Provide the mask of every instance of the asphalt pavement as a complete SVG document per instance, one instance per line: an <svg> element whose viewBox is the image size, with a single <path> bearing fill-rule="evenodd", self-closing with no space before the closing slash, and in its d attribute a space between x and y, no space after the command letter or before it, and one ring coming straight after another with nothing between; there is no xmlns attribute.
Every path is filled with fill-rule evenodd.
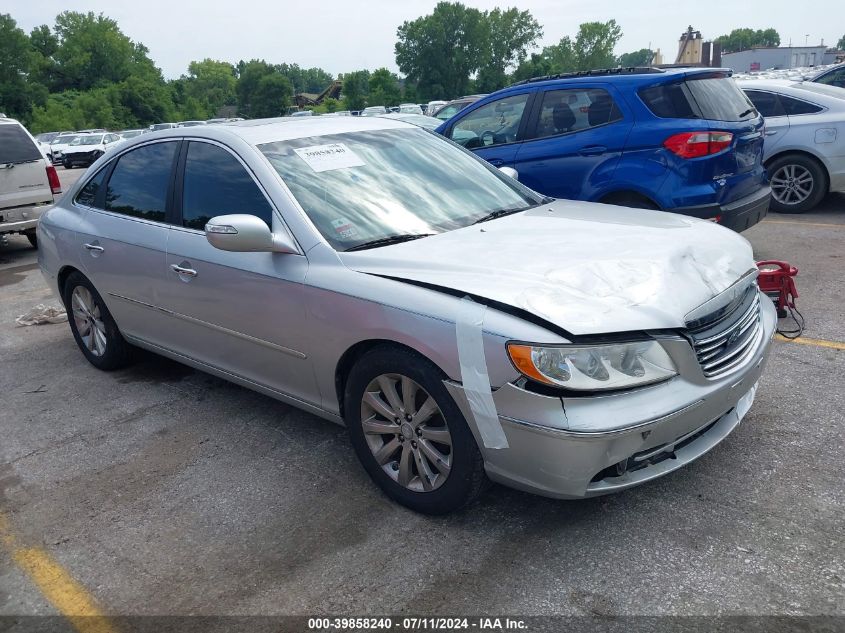
<svg viewBox="0 0 845 633"><path fill-rule="evenodd" d="M391 503L372 485L353 454L344 429L258 394L162 358L145 354L137 365L115 373L99 373L78 351L66 324L18 327L13 319L40 302L58 305L37 270L36 253L23 238L13 237L0 251L0 531L8 548L0 547L0 615L50 615L67 611L41 583L21 552L38 551L66 574L77 591L106 614L212 615L543 614L602 616L645 615L845 615L845 494L842 471L845 430L845 287L845 196L833 195L817 210L802 216L774 215L745 233L759 259L784 259L798 266L799 306L806 318L808 345L776 341L753 408L735 432L705 457L667 477L621 494L582 501L554 501L495 486L473 507L443 519L420 516ZM83 170L59 171L65 186Z"/></svg>

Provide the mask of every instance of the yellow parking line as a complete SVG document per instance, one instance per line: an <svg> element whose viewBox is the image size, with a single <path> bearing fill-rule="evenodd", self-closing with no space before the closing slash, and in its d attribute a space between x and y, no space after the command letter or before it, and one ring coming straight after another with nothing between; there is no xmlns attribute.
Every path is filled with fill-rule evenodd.
<svg viewBox="0 0 845 633"><path fill-rule="evenodd" d="M79 633L116 633L117 629L100 610L92 596L44 549L37 547L25 547L19 545L5 515L0 511L0 542L9 553L18 567L28 575L48 601L65 617Z"/></svg>
<svg viewBox="0 0 845 633"><path fill-rule="evenodd" d="M845 351L845 343L841 342L831 341L801 337L794 339L789 339L778 334L774 337L779 341L811 346L821 347L841 350Z"/></svg>
<svg viewBox="0 0 845 633"><path fill-rule="evenodd" d="M767 224L784 224L808 226L829 227L841 228L845 228L845 223L841 224L833 223L805 222L799 221L771 220L763 220L762 223Z"/></svg>

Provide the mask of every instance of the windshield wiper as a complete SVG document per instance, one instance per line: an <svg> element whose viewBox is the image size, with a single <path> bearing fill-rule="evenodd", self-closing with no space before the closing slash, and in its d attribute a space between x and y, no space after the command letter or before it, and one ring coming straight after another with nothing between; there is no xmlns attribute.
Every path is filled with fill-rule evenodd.
<svg viewBox="0 0 845 633"><path fill-rule="evenodd" d="M345 249L346 252L392 245L434 235L433 233L421 233L417 234L398 234L372 240Z"/></svg>
<svg viewBox="0 0 845 633"><path fill-rule="evenodd" d="M742 119L743 118L747 115L755 112L755 108L749 108L743 112L738 115L738 118Z"/></svg>
<svg viewBox="0 0 845 633"><path fill-rule="evenodd" d="M507 208L495 210L477 220L472 223L473 225L496 219L508 215L524 211L536 205L531 205L527 207L512 209L514 208Z"/></svg>

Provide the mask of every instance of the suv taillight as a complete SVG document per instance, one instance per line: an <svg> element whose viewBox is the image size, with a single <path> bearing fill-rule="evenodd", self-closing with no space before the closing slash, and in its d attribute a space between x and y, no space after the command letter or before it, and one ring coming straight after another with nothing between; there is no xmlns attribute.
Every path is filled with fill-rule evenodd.
<svg viewBox="0 0 845 633"><path fill-rule="evenodd" d="M663 145L675 154L685 159L702 157L718 153L729 147L732 143L733 133L721 131L695 131L681 133L671 136L664 141Z"/></svg>
<svg viewBox="0 0 845 633"><path fill-rule="evenodd" d="M58 194L62 192L61 184L56 170L54 166L48 165L46 168L49 183L51 190L53 194Z"/></svg>

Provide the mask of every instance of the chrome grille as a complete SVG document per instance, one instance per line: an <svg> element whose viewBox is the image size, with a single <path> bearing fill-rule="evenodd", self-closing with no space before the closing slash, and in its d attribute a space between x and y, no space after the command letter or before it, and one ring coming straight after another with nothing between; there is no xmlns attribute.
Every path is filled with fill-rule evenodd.
<svg viewBox="0 0 845 633"><path fill-rule="evenodd" d="M758 346L763 334L761 325L759 293L755 289L750 305L745 301L731 317L726 319L718 325L722 328L714 334L713 327L691 333L693 344L697 358L706 377L713 378L728 373L743 363Z"/></svg>

